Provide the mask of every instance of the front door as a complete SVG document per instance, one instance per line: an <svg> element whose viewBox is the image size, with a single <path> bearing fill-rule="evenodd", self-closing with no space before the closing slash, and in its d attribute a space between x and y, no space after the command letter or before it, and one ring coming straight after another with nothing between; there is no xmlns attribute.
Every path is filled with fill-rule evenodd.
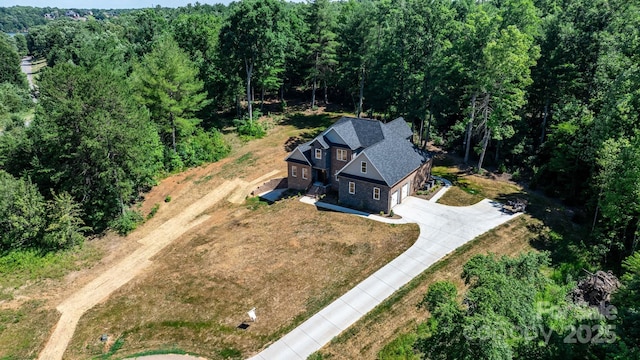
<svg viewBox="0 0 640 360"><path fill-rule="evenodd" d="M327 182L327 177L326 170L315 169L316 176L315 181L324 184L328 183Z"/></svg>

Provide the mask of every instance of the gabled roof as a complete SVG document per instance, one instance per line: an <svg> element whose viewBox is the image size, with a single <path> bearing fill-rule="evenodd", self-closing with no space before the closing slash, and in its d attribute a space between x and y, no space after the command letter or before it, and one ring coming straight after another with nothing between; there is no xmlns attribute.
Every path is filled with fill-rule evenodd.
<svg viewBox="0 0 640 360"><path fill-rule="evenodd" d="M311 144L316 141L324 148L334 145L329 138L338 139L327 134L334 132L345 145L357 153L349 163L338 173L344 176L350 176L341 172L350 164L365 155L380 174L388 186L392 186L419 167L428 159L427 155L414 147L407 139L413 134L402 117L398 118L386 124L377 120L343 117L311 141L298 146L287 158L288 161L296 161L292 157L295 151L299 151L304 154L308 163L312 163Z"/></svg>
<svg viewBox="0 0 640 360"><path fill-rule="evenodd" d="M357 158L365 154L381 175L386 183L390 187L394 185L423 164L428 158L425 153L416 148L409 142L401 138L401 139L390 137L366 149L353 160L358 162Z"/></svg>
<svg viewBox="0 0 640 360"><path fill-rule="evenodd" d="M386 124L386 127L399 135L404 138L410 138L413 134L412 130L411 129L407 124L403 117L400 117Z"/></svg>
<svg viewBox="0 0 640 360"><path fill-rule="evenodd" d="M300 163L305 163L311 165L310 157L311 147L311 142L307 142L297 146L285 159L285 161L290 161Z"/></svg>

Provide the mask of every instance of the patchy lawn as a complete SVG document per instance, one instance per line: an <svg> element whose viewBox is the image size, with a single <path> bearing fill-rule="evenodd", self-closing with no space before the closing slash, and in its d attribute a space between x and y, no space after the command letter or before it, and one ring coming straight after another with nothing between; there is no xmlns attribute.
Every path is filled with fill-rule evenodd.
<svg viewBox="0 0 640 360"><path fill-rule="evenodd" d="M222 359L230 353L244 358L258 351L287 332L408 248L418 236L417 225L392 226L345 214L322 211L291 198L273 204L256 206L255 201L245 206L224 205L214 210L212 220L178 240L154 260L154 264L147 272L122 288L106 302L91 310L82 318L65 356L70 359L84 359L102 354L108 349L98 338L106 332L114 339L122 339L118 357L152 349L177 348L213 359ZM238 324L248 320L246 312L253 307L257 308L258 321L245 330L237 329Z"/></svg>
<svg viewBox="0 0 640 360"><path fill-rule="evenodd" d="M461 293L464 288L464 284L460 276L464 264L474 255L492 253L503 255L517 255L518 253L534 250L530 243L537 236L529 229L540 222L528 215L523 215L484 234L472 241L459 248L435 264L402 288L375 309L320 350L317 354L316 359L377 359L380 351L388 344L403 334L414 332L419 324L427 320L428 314L425 310L418 309L417 305L426 293L429 285L437 281L448 280L454 282L458 287Z"/></svg>
<svg viewBox="0 0 640 360"><path fill-rule="evenodd" d="M221 203L206 211L212 217L175 241L156 257L145 272L110 296L105 302L87 312L80 321L64 359L117 358L136 353L183 352L197 353L212 359L241 358L255 353L287 332L408 248L419 235L416 225L392 226L338 213L322 211L291 198L269 205L250 199L243 205ZM284 159L292 144L310 139L342 114L298 114L282 119L269 130L267 137L246 143L238 142L228 158L169 177L145 195L145 201L137 207L145 215L153 213L143 225L126 238L110 233L85 244L87 255L77 256L78 265L51 267L56 276L37 275L31 279L26 272L6 283L0 292L0 358L14 359L34 358L43 347L59 316L55 308L60 302L139 247L137 241L228 179L252 180L273 170L286 174ZM247 320L246 312L253 307L257 307L258 321L245 330L236 329L240 323ZM109 334L109 340L104 343L100 341L101 334Z"/></svg>
<svg viewBox="0 0 640 360"><path fill-rule="evenodd" d="M453 206L467 206L472 205L486 198L495 199L501 201L507 198L517 197L523 190L521 186L513 182L501 179L490 173L485 175L471 174L457 166L453 165L438 165L438 160L435 165L431 174L445 178L452 182L453 186L438 200L438 203ZM441 160L440 163L448 163Z"/></svg>

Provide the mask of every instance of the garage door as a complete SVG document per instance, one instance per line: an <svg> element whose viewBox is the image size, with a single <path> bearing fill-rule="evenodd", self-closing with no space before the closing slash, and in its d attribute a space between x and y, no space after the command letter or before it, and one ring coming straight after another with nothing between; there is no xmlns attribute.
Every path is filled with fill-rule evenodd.
<svg viewBox="0 0 640 360"><path fill-rule="evenodd" d="M396 191L392 193L391 200L391 207L396 206L394 205L398 204L398 191Z"/></svg>
<svg viewBox="0 0 640 360"><path fill-rule="evenodd" d="M402 200L404 200L409 194L409 183L408 183L404 185L403 184L402 191Z"/></svg>

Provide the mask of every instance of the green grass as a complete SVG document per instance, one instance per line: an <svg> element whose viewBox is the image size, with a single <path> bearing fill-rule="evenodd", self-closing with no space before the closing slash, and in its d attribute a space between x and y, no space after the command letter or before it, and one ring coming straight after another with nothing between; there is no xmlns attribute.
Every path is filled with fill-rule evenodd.
<svg viewBox="0 0 640 360"><path fill-rule="evenodd" d="M254 197L250 197L246 199L246 207L251 210L257 210L263 207L268 206L268 202L264 201L263 201L260 197L256 196Z"/></svg>
<svg viewBox="0 0 640 360"><path fill-rule="evenodd" d="M161 355L172 354L185 355L189 354L187 352L181 349L177 348L170 348L168 349L164 349L150 350L142 352L136 353L127 357L128 358L133 358L149 356L154 355Z"/></svg>
<svg viewBox="0 0 640 360"><path fill-rule="evenodd" d="M249 153L244 154L234 161L236 165L237 164L241 164L250 165L255 164L256 160L251 152L247 152Z"/></svg>
<svg viewBox="0 0 640 360"><path fill-rule="evenodd" d="M72 249L56 252L51 252L43 253L39 250L31 249L16 250L3 254L0 258L0 285L4 288L16 288L22 286L29 280L52 279L59 279L71 271L77 270L94 262L102 255L92 247L77 247Z"/></svg>

